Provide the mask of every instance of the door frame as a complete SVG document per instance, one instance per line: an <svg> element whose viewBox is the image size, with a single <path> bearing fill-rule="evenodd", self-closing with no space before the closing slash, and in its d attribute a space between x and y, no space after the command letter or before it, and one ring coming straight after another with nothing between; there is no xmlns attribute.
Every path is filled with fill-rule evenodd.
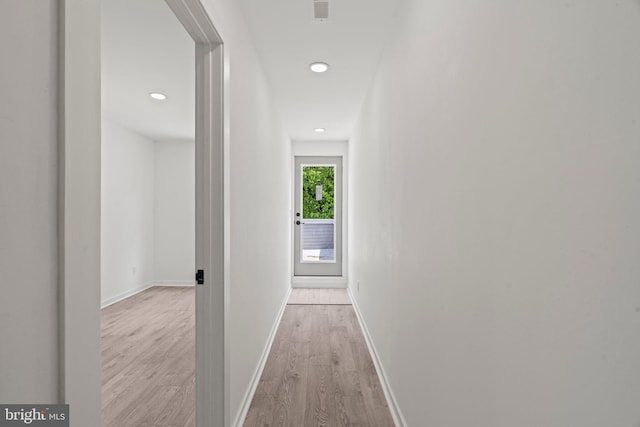
<svg viewBox="0 0 640 427"><path fill-rule="evenodd" d="M293 243L294 273L294 277L342 277L343 252L342 240L343 228L342 208L343 202L342 192L343 180L343 158L339 156L294 156L295 169L294 174L294 212L296 212ZM334 262L305 262L301 259L302 245L302 224L297 223L304 220L303 216L303 183L304 179L302 169L306 166L334 166ZM326 272L331 269L331 274ZM302 274L296 274L296 270ZM301 216L297 217L299 212ZM303 269L308 271L302 272Z"/></svg>
<svg viewBox="0 0 640 427"><path fill-rule="evenodd" d="M294 140L291 144L291 207L291 246L290 250L291 262L291 283L293 288L346 288L348 281L348 240L349 229L348 218L348 210L349 190L348 186L349 164L348 142L339 140L333 141L312 141ZM343 178L342 183L342 246L343 250L342 259L342 276L294 276L294 240L295 214L293 206L295 206L295 157L315 157L313 156L332 157L342 157Z"/></svg>
<svg viewBox="0 0 640 427"><path fill-rule="evenodd" d="M58 184L59 300L58 329L59 403L69 403L72 416L71 426L94 425L101 417L100 301L100 168L101 149L100 64L100 0L61 0L59 4L58 81L59 118L58 125ZM205 285L196 287L196 426L229 426L229 363L227 337L229 303L228 280L228 182L225 178L228 172L228 139L224 130L228 120L224 94L225 75L223 42L200 0L165 0L196 44L196 228L203 231L196 236L196 268L205 270Z"/></svg>

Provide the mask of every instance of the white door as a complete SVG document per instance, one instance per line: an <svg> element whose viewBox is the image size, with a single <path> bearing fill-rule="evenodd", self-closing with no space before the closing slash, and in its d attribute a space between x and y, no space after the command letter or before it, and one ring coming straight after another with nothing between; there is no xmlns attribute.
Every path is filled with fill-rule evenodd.
<svg viewBox="0 0 640 427"><path fill-rule="evenodd" d="M295 185L294 250L294 276L342 276L342 157L295 157Z"/></svg>

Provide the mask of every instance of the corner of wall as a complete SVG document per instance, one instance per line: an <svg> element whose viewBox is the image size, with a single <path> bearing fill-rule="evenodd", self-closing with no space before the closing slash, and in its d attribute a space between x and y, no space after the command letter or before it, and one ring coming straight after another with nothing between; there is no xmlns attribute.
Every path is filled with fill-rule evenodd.
<svg viewBox="0 0 640 427"><path fill-rule="evenodd" d="M277 330L283 315L292 290L290 287L288 291L287 291L275 320L272 326L265 346L263 350L258 364L254 372L250 382L242 400L239 410L234 419L235 420L232 425L235 427L242 427L246 418L256 390L258 385L276 335Z"/></svg>
<svg viewBox="0 0 640 427"><path fill-rule="evenodd" d="M377 373L394 422L396 427L406 427L408 426L403 416L395 396L389 382L385 371L374 343L369 332L365 321L359 308L357 300L354 297L350 286L347 290L363 333L368 349L370 353Z"/></svg>

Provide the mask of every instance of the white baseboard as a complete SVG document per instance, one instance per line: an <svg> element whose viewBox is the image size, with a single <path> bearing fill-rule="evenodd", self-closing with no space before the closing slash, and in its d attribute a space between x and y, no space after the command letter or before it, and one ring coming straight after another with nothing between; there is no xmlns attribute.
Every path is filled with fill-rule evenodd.
<svg viewBox="0 0 640 427"><path fill-rule="evenodd" d="M359 309L356 299L354 298L350 288L348 288L348 293L360 324L364 335L367 346L371 355L386 399L393 419L396 427L406 427L407 424L403 417L392 390L388 382L386 374L382 365L377 351L370 335L368 329Z"/></svg>
<svg viewBox="0 0 640 427"><path fill-rule="evenodd" d="M134 295L139 293L153 286L154 286L154 282L149 282L137 288L128 290L113 297L107 299L101 302L101 308L104 308L120 301Z"/></svg>
<svg viewBox="0 0 640 427"><path fill-rule="evenodd" d="M291 282L293 288L347 288L347 282L346 278L338 276L293 276Z"/></svg>
<svg viewBox="0 0 640 427"><path fill-rule="evenodd" d="M165 287L186 287L195 286L197 282L193 281L188 281L163 280L159 281L155 281L155 282L154 286Z"/></svg>
<svg viewBox="0 0 640 427"><path fill-rule="evenodd" d="M240 410L235 419L233 426L238 427L242 427L247 415L256 390L266 363L273 343L276 335L277 329L284 313L291 291L291 287L286 294L278 314L270 332L267 342L260 359L249 386L241 404Z"/></svg>

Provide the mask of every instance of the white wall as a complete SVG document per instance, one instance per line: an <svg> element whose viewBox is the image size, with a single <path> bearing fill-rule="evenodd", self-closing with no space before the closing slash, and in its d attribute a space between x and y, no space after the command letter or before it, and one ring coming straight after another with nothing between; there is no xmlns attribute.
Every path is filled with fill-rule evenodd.
<svg viewBox="0 0 640 427"><path fill-rule="evenodd" d="M195 141L159 141L154 144L155 155L154 246L154 283L168 285L194 285L195 262Z"/></svg>
<svg viewBox="0 0 640 427"><path fill-rule="evenodd" d="M355 135L350 142L350 286L358 302L407 425L502 427L640 426L640 340L640 261L640 143L640 4L636 1L526 2L414 1L405 8L362 110Z"/></svg>
<svg viewBox="0 0 640 427"><path fill-rule="evenodd" d="M55 401L59 384L57 377L57 337L56 208L56 99L51 97L56 86L56 2L24 1L3 2L0 29L2 53L9 57L26 55L2 71L2 132L0 180L2 240L1 275L4 284L0 328L3 339L12 344L1 347L0 365L11 368L2 370L0 401ZM231 419L235 417L247 391L279 309L289 287L290 273L290 142L280 125L261 67L237 4L230 0L203 0L205 6L225 41L227 106L230 110L229 143L231 208L231 316L230 323L231 367ZM68 313L68 330L79 334L67 337L67 398L77 408L74 423L88 425L99 416L98 331L94 330L98 313L97 280L78 282L81 274L98 274L99 266L92 263L73 271L69 290L81 284L88 290L64 297L66 301L87 308ZM98 2L87 2L68 2L67 18L74 18L67 34L86 36L67 40L70 54L99 52ZM65 179L71 195L90 193L98 199L99 189L93 188L100 178L99 153L84 162L93 172L88 181L76 155L98 147L98 139L89 134L86 151L74 145L66 159L74 163ZM76 238L69 234L69 254L91 257L98 251L84 240L99 215L97 202L86 199L89 207L83 211L73 201L65 232L82 231ZM69 62L68 76L82 77L78 87L88 87L99 75L93 55L85 66L74 57ZM75 133L67 139L74 143L81 140L80 131L100 128L93 121L87 125L68 123ZM84 95L99 104L99 83ZM135 274L146 277L146 268L139 267ZM144 263L132 254L126 260ZM89 117L95 112L91 104L86 110ZM79 101L82 94L73 92L74 101ZM266 224L271 233L259 234ZM121 134L122 130L111 128L112 133ZM19 332L9 326L19 324ZM89 18L85 21L74 19L82 16ZM132 276L131 269L122 276ZM13 286L21 281L25 286Z"/></svg>
<svg viewBox="0 0 640 427"><path fill-rule="evenodd" d="M291 251L290 222L290 144L272 104L267 84L252 46L246 36L228 39L223 32L223 37L230 46L231 105L230 184L230 217L231 237L230 306L231 420L236 417L247 391L281 305L290 285L290 255Z"/></svg>
<svg viewBox="0 0 640 427"><path fill-rule="evenodd" d="M238 415L281 305L290 286L290 184L290 141L282 128L265 78L238 3L231 0L202 0L224 42L226 75L225 92L228 97L225 105L229 108L228 149L229 162L228 189L230 197L230 272L230 321L229 325L230 343L230 416L232 423Z"/></svg>
<svg viewBox="0 0 640 427"><path fill-rule="evenodd" d="M102 305L109 304L153 284L154 277L155 169L155 146L154 142L123 127L103 116L102 141L102 236L101 248L102 256L101 276L102 284Z"/></svg>
<svg viewBox="0 0 640 427"><path fill-rule="evenodd" d="M103 119L102 164L102 306L110 304L152 285L193 285L195 262L195 147L194 141L167 141L155 142L128 129L105 117Z"/></svg>
<svg viewBox="0 0 640 427"><path fill-rule="evenodd" d="M0 74L0 221L0 280L2 291L0 303L0 403L55 402L58 396L57 273L57 114L56 110L57 92L55 88L57 76L57 10L55 1L26 0L3 2L0 17L0 52L3 64Z"/></svg>

